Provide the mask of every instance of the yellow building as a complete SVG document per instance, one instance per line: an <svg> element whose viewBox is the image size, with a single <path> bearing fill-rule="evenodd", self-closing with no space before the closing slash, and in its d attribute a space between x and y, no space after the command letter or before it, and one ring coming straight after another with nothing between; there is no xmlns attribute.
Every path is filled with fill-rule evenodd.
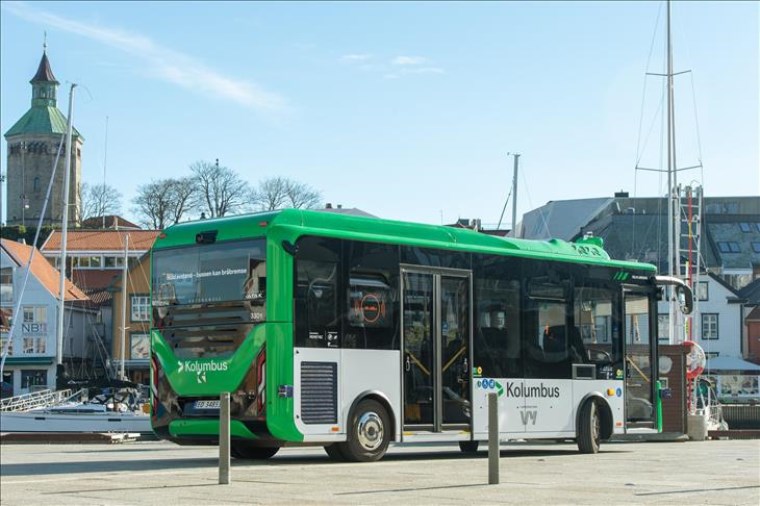
<svg viewBox="0 0 760 506"><path fill-rule="evenodd" d="M136 383L149 384L150 364L150 333L151 319L150 290L150 253L145 253L139 260L129 267L127 274L126 293L126 309L123 304L123 275L117 276L111 286L113 297L112 355L116 372L121 371L123 357L123 367L127 379Z"/></svg>

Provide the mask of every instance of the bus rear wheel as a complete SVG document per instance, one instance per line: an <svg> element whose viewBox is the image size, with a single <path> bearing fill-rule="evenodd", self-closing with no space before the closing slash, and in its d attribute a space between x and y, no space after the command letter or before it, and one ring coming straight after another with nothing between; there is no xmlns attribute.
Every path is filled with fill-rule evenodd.
<svg viewBox="0 0 760 506"><path fill-rule="evenodd" d="M279 447L274 446L270 447L256 446L243 443L233 443L231 445L230 452L231 456L237 459L250 460L265 460L270 458L273 456L279 451Z"/></svg>
<svg viewBox="0 0 760 506"><path fill-rule="evenodd" d="M598 453L600 445L601 435L601 423L598 406L592 399L583 404L579 413L577 433L577 444L581 453L592 454Z"/></svg>
<svg viewBox="0 0 760 506"><path fill-rule="evenodd" d="M367 462L376 461L382 458L386 452L390 441L390 423L387 411L379 402L369 399L365 399L358 404L351 415L347 441L343 443L338 443L338 449L346 460L358 462Z"/></svg>

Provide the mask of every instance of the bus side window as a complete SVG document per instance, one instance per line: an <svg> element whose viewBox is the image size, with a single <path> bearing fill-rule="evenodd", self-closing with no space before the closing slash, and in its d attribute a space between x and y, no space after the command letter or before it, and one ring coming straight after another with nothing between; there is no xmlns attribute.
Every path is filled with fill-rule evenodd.
<svg viewBox="0 0 760 506"><path fill-rule="evenodd" d="M299 347L335 348L341 347L340 338L340 320L338 311L340 294L338 288L340 279L339 260L340 242L330 239L308 237L298 240L299 246L295 264L296 273L294 290L295 314L295 345Z"/></svg>

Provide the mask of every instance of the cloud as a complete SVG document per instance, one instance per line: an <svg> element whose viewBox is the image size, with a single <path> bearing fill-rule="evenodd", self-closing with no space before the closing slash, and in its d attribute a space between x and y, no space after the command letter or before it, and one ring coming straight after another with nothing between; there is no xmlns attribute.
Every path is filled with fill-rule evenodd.
<svg viewBox="0 0 760 506"><path fill-rule="evenodd" d="M188 89L217 96L254 109L265 110L281 110L285 108L285 100L279 95L262 89L253 83L226 76L208 67L194 57L158 44L148 37L140 34L68 19L31 6L24 2L2 2L2 8L13 15L31 22L55 28L93 40L121 50L138 58L147 64L148 73L157 78Z"/></svg>
<svg viewBox="0 0 760 506"><path fill-rule="evenodd" d="M372 58L370 54L358 53L360 54L346 54L341 57L341 61L350 62L352 63L357 62L364 62Z"/></svg>
<svg viewBox="0 0 760 506"><path fill-rule="evenodd" d="M427 57L417 56L399 55L389 59L374 60L370 54L362 53L352 53L343 55L339 60L352 64L352 67L367 72L381 74L384 79L399 79L405 76L416 74L445 74L444 68L432 65L432 63Z"/></svg>
<svg viewBox="0 0 760 506"><path fill-rule="evenodd" d="M428 61L426 58L417 56L397 56L391 60L391 64L399 66L407 66L420 65Z"/></svg>

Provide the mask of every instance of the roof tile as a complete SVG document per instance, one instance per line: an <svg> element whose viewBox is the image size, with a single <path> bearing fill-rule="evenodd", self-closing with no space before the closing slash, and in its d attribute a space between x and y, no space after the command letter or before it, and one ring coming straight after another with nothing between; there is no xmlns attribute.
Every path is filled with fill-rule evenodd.
<svg viewBox="0 0 760 506"><path fill-rule="evenodd" d="M50 293L59 299L60 272L52 266L39 251L32 258L31 268L31 272ZM1 239L0 245L19 266L25 266L28 261L32 247L24 244L4 239ZM65 291L65 301L89 301L88 297L70 281L66 278Z"/></svg>

